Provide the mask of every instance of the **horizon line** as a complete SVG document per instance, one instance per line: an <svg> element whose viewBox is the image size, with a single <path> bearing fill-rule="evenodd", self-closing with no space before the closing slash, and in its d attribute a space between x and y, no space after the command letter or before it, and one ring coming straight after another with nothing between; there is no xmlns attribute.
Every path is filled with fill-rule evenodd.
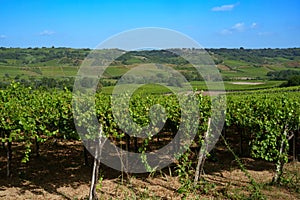
<svg viewBox="0 0 300 200"><path fill-rule="evenodd" d="M192 48L184 48L180 47L176 48L156 49L154 48L149 50L158 50L177 49L242 49L246 50L271 49L296 49L300 48L300 46L288 47L245 47L241 46L239 47L210 47L196 48L190 47ZM29 47L31 46L25 47L15 47L9 46L11 47L0 46L0 49L4 49L2 48L9 49L37 49L35 48L42 49L48 49L55 48L57 49L62 48L77 49L81 49L98 50L96 49L98 48L84 47L78 47L60 46L56 46L52 45L53 46L39 46ZM125 51L125 50L117 48L106 48L109 49L116 49ZM99 50L103 50L105 49L97 49ZM140 49L142 50L146 50L148 49Z"/></svg>

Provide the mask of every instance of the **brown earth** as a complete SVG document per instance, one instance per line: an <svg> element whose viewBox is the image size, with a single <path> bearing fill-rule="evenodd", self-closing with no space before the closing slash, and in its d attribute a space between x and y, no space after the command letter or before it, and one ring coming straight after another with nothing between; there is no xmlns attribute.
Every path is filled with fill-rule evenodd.
<svg viewBox="0 0 300 200"><path fill-rule="evenodd" d="M231 67L230 69L228 66L220 64L219 65L218 63L217 68L224 71L231 71Z"/></svg>
<svg viewBox="0 0 300 200"><path fill-rule="evenodd" d="M89 187L91 171L91 167L84 165L84 161L81 142L77 141L62 141L50 141L42 145L39 157L31 157L29 162L25 164L21 164L22 152L22 146L14 144L13 174L10 178L6 178L6 166L5 153L4 149L0 149L0 199L87 199L89 191ZM164 169L160 172L153 174L126 175L105 166L101 164L101 173L103 176L103 181L99 184L98 193L101 199L181 199L184 195L177 192L180 187L179 181L172 167ZM204 185L207 189L206 192L191 192L187 195L187 199L238 199L244 195L249 195L252 191L250 181L240 169L230 153L223 150L216 150L216 155L217 161L207 161L205 167L205 173L204 177L208 183ZM261 184L270 182L273 175L274 165L263 161L246 158L240 158L249 173L256 182ZM265 184L262 188L262 193L269 199L300 199L300 193L293 188L293 185L275 186ZM286 171L293 177L292 181L299 181L300 162L287 164ZM92 163L91 157L89 162Z"/></svg>

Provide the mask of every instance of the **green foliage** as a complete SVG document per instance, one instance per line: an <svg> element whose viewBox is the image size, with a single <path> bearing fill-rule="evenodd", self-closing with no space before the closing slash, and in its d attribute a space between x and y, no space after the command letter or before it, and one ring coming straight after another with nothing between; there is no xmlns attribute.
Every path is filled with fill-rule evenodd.
<svg viewBox="0 0 300 200"><path fill-rule="evenodd" d="M45 138L50 137L56 134L58 130L55 125L51 123L51 119L55 118L58 115L60 115L60 111L48 110L46 109L52 109L54 100L53 98L47 98L46 93L36 90L32 90L32 88L28 87L27 88L20 85L20 83L12 82L9 87L5 90L1 90L1 100L0 98L1 105L0 109L2 114L1 119L0 129L6 133L4 138L2 140L16 141L21 142L25 142L25 149L26 147L25 155L22 161L26 163L29 159L30 148L33 140L37 139L39 142L43 142Z"/></svg>
<svg viewBox="0 0 300 200"><path fill-rule="evenodd" d="M79 139L74 123L76 119L79 126L88 127L93 117L102 125L104 134L114 141L123 140L126 134L121 129L126 130L132 127L128 120L131 119L137 126L149 128L148 137L138 142L138 146L143 153L151 151L156 132L159 137L162 133L169 132L176 133L181 124L189 120L189 113L193 113L193 109L198 106L200 113L198 132L200 138L206 129L206 122L210 114L211 101L209 97L200 95L195 95L200 104L196 105L189 104L182 111L179 102L184 101L190 102L189 96L179 99L174 95L147 95L143 93L136 93L130 98L129 105L121 97L114 114L111 105L111 96L99 93L95 95L94 99L80 97L86 109L74 119L72 108L76 110L76 104L71 104L73 93L68 90L41 90L23 86L17 82L13 82L4 90L0 90L0 109L1 113L0 124L0 130L6 134L0 138L3 142L7 141L20 142L24 143L25 153L23 161L27 163L35 138L39 142L43 142L49 138L58 137ZM288 137L292 132L299 131L300 117L299 87L290 87L292 88L270 90L247 93L240 93L227 95L226 127L234 127L238 130L246 130L245 134L249 137L252 157L259 158L275 163L287 163ZM188 150L183 156L179 158L178 171L180 175L182 184L182 191L189 188L193 169L191 157L191 151L186 147L182 147ZM147 166L147 157L143 156L145 167L152 171L156 166ZM186 131L193 129L194 124L186 124ZM95 113L89 106L95 101ZM166 122L163 127L158 126L163 118ZM89 129L85 134L89 136L95 130ZM152 108L158 116L150 115ZM280 153L281 144L286 148ZM116 121L115 116L119 116L120 122ZM167 141L173 139L168 136ZM137 133L142 128L137 128ZM288 135L283 135L285 130ZM121 128L119 122L124 125ZM162 106L154 106L158 104Z"/></svg>
<svg viewBox="0 0 300 200"><path fill-rule="evenodd" d="M260 185L258 185L251 175L249 173L242 163L238 156L235 153L229 145L223 136L221 136L227 148L232 154L234 156L235 160L239 166L241 170L247 177L250 180L252 193L250 198L253 199L261 199L261 200L265 199L264 195L261 193L260 189Z"/></svg>
<svg viewBox="0 0 300 200"><path fill-rule="evenodd" d="M78 66L81 62L88 54L90 50L88 49L82 49L60 48L29 48L25 49L19 48L0 48L0 55L1 59L0 61L0 65L4 65L4 64L8 65L23 66L40 66L44 64L42 63L47 63L52 62L52 64L65 64L74 66Z"/></svg>
<svg viewBox="0 0 300 200"><path fill-rule="evenodd" d="M193 190L194 189L193 184L194 168L193 170L192 163L193 163L191 159L189 157L191 153L190 151L185 152L180 158L177 158L179 161L177 165L176 172L178 176L179 180L180 184L181 182L181 186L178 190L178 193L182 194L186 194Z"/></svg>
<svg viewBox="0 0 300 200"><path fill-rule="evenodd" d="M288 161L287 153L288 149L288 136L294 131L299 130L300 118L300 110L299 93L295 92L291 92L289 93L284 93L276 94L276 93L248 95L230 95L227 97L228 101L228 108L226 120L227 127L236 126L240 130L247 130L248 137L251 138L250 143L252 157L261 158L267 161L273 162L277 165L282 165Z"/></svg>
<svg viewBox="0 0 300 200"><path fill-rule="evenodd" d="M230 49L222 48L220 49L208 49L209 53L214 55L218 58L225 58L229 60L239 60L239 61L251 63L260 65L261 64L271 63L275 62L273 58L279 58L275 61L278 62L280 59L284 59L284 61L294 60L294 58L299 58L300 54L300 49L298 48L278 49L263 48L265 49ZM271 58L270 60L267 58Z"/></svg>
<svg viewBox="0 0 300 200"><path fill-rule="evenodd" d="M296 192L300 194L300 172L298 171L294 171L286 170L286 172L282 175L280 183L281 186L283 186L288 189Z"/></svg>
<svg viewBox="0 0 300 200"><path fill-rule="evenodd" d="M289 78L286 84L283 85L286 86L300 86L300 75L296 76L293 76Z"/></svg>
<svg viewBox="0 0 300 200"><path fill-rule="evenodd" d="M271 79L282 80L289 80L291 77L298 76L300 75L300 71L292 70L288 69L290 70L273 71L267 73L267 76L271 77Z"/></svg>

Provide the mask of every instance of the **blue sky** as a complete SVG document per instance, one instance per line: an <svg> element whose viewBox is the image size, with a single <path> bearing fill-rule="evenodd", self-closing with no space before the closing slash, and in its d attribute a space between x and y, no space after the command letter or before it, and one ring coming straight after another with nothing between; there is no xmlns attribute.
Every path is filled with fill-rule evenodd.
<svg viewBox="0 0 300 200"><path fill-rule="evenodd" d="M0 46L9 47L47 47L54 46L58 47L93 48L107 38L120 32L135 28L148 27L159 27L171 29L181 32L193 38L205 48L237 48L241 47L250 48L270 48L300 47L300 0L241 0L237 1L219 0L199 0L195 1L181 0L113 0L109 1L93 0L34 0L30 1L20 0L0 0Z"/></svg>

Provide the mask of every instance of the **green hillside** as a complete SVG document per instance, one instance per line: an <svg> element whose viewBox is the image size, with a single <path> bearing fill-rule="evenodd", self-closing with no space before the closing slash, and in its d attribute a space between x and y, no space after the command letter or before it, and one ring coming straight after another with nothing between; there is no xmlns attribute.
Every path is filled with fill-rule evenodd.
<svg viewBox="0 0 300 200"><path fill-rule="evenodd" d="M4 83L7 79L23 79L24 82L29 79L41 79L45 77L58 79L66 77L71 78L75 77L81 64L88 55L92 56L99 55L105 60L93 60L85 59L93 66L102 66L111 59L114 53L118 52L121 56L115 59L107 69L104 74L106 80L104 86L108 86L114 83L124 74L137 66L143 65L148 63L161 64L171 67L183 74L189 82L201 81L202 79L188 61L174 53L177 49L167 50L154 50L134 51L126 52L122 50L114 49L110 49L93 51L89 49L55 48L56 47L46 48L8 48L0 47L0 77ZM273 87L279 85L293 75L299 75L300 71L300 48L276 49L229 49L224 48L220 49L206 49L222 75L224 81L228 81L225 85L228 90L235 89ZM251 80L263 81L264 85L256 86L249 85L238 86L238 84L232 85L230 81L248 81ZM194 60L198 58L193 56L193 52L202 51L195 49L184 49L183 52ZM271 80L277 80L277 83L272 82L266 83ZM201 89L205 89L204 85Z"/></svg>

